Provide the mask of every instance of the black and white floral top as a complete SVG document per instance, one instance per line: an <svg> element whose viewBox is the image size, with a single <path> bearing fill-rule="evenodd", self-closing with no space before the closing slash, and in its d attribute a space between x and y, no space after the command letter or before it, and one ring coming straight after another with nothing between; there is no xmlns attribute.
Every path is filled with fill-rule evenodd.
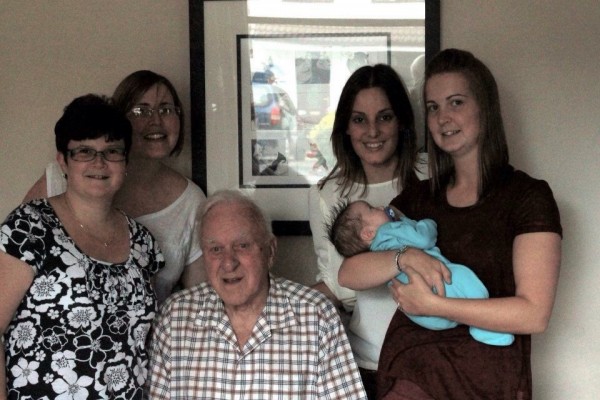
<svg viewBox="0 0 600 400"><path fill-rule="evenodd" d="M6 359L7 390L10 399L141 399L147 371L146 339L156 310L156 300L149 280L164 264L163 256L149 231L129 217L130 253L126 263L112 264L92 259L81 251L69 236L47 200L36 200L19 207L10 214L1 226L0 237L0 249L30 265L35 273L34 279L17 310L4 336Z"/></svg>

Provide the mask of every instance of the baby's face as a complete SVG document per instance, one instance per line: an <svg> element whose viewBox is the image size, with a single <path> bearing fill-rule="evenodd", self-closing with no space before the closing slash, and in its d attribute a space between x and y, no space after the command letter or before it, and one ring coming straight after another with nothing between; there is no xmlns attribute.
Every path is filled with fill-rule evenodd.
<svg viewBox="0 0 600 400"><path fill-rule="evenodd" d="M364 227L371 227L375 229L385 223L390 221L389 217L385 211L383 206L378 207L374 207L367 203L363 201L359 201L353 205L354 210L360 217Z"/></svg>

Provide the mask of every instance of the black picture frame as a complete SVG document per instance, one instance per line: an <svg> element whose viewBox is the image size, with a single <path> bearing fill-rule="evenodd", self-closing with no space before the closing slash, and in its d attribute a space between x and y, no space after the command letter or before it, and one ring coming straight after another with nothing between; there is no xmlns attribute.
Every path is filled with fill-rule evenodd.
<svg viewBox="0 0 600 400"><path fill-rule="evenodd" d="M189 0L190 58L191 119L192 179L209 195L207 157L215 155L207 153L207 98L205 51L205 3L213 3L212 6L225 7L232 6L236 3L245 3L245 0ZM425 0L425 60L427 61L440 50L440 0ZM284 217L280 219L281 209L272 215L274 233L279 236L286 235L311 235L310 228L307 218ZM267 205L276 204L285 207L286 199L301 198L295 192L285 193L285 190L307 190L305 185L293 185L289 188L275 186L269 189L258 187L254 190L259 191L266 189L262 193L272 193L276 194L273 201L269 200L263 200ZM224 151L223 157L230 156L232 152L238 151L238 159L242 150L241 143L238 139L238 145ZM241 131L241 115L237 120L238 127L237 132L227 132L228 135L235 135L236 141ZM245 186L241 174L235 181L241 187ZM237 60L232 57L231 63L239 63L239 55L234 48ZM241 107L239 94L235 103L232 107ZM241 165L236 163L236 169L240 175L242 170ZM233 65L239 71L238 65ZM238 77L231 78L240 81Z"/></svg>

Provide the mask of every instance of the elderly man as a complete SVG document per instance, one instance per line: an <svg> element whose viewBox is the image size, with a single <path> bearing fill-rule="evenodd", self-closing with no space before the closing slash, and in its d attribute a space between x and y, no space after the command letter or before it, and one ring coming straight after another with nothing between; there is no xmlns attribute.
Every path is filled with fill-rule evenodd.
<svg viewBox="0 0 600 400"><path fill-rule="evenodd" d="M177 293L168 299L155 322L148 379L151 399L298 399L366 399L361 380L337 312L333 305L318 292L287 280L270 277L269 270L275 259L276 241L262 212L250 199L235 191L222 191L208 198L201 213L201 242L208 279L208 283Z"/></svg>

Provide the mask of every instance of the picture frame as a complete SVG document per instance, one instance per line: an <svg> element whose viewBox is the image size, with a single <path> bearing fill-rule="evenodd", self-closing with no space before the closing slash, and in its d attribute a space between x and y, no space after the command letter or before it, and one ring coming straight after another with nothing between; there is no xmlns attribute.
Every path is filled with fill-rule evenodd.
<svg viewBox="0 0 600 400"><path fill-rule="evenodd" d="M266 2L258 0L190 0L190 62L192 161L192 178L208 195L219 189L240 189L253 198L266 212L272 221L275 235L311 235L308 220L308 188L323 177L335 162L327 148L333 113L343 84L352 71L351 66L383 62L393 66L409 86L415 88L419 85L419 77L410 78L412 62L418 57L427 59L439 50L439 0L381 2L373 1L362 6L359 15L343 15L339 8L332 14L342 18L322 18L341 0L313 1L270 0ZM403 19L389 19L390 12L377 18L376 9L390 4L407 16ZM314 13L315 6L324 12ZM421 133L421 146L425 139Z"/></svg>
<svg viewBox="0 0 600 400"><path fill-rule="evenodd" d="M315 184L326 175L335 162L328 141L331 128L330 122L323 130L323 120L331 121L330 114L326 112L330 106L332 96L339 97L339 91L349 76L349 71L345 64L355 61L356 54L368 54L371 63L391 63L391 36L388 32L374 33L367 32L356 34L336 33L318 34L237 35L237 52L239 179L239 187L244 188L307 188Z"/></svg>

